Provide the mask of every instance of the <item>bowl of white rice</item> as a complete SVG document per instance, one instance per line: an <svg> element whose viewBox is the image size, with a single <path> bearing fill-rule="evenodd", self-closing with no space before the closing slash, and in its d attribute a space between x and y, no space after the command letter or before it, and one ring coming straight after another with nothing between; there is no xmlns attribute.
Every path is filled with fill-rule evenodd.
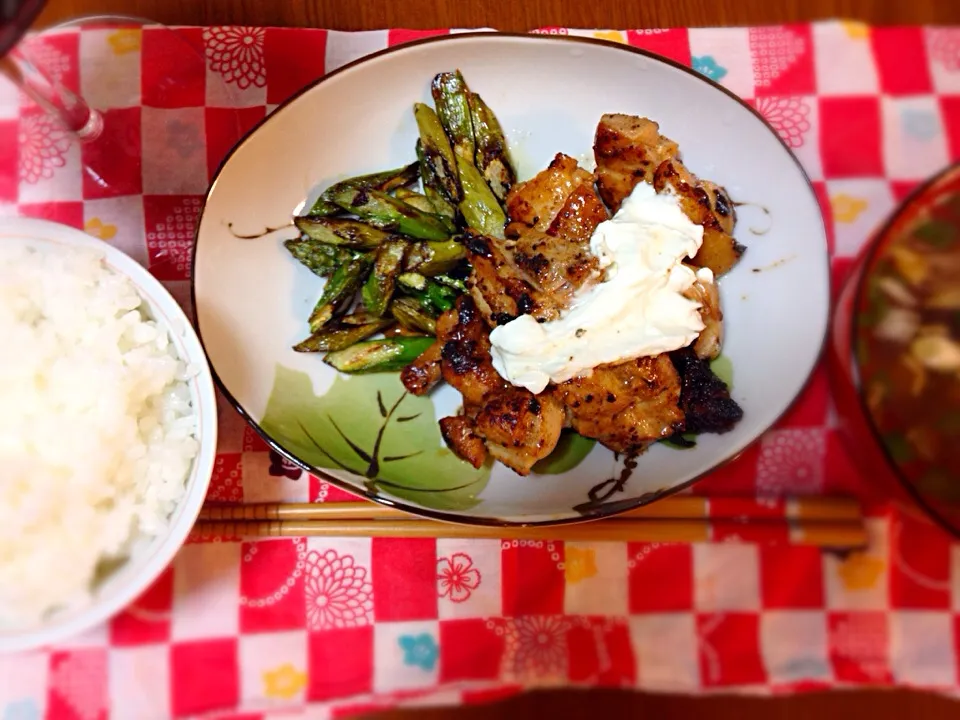
<svg viewBox="0 0 960 720"><path fill-rule="evenodd" d="M135 261L109 245L72 228L40 219L0 219L0 652L18 651L58 642L101 623L136 599L165 569L188 536L205 497L215 459L217 436L216 403L211 374L201 345L186 315L165 288Z"/></svg>

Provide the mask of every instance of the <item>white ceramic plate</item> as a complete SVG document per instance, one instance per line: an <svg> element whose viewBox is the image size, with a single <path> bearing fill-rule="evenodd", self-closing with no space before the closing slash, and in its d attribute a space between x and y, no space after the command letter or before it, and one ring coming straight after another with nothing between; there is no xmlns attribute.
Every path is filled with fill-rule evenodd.
<svg viewBox="0 0 960 720"><path fill-rule="evenodd" d="M112 246L71 227L43 220L20 218L0 219L0 242L15 241L91 248L102 253L108 266L134 283L155 321L168 330L179 357L201 369L189 382L193 405L197 408L200 448L186 483L186 493L175 510L165 534L137 543L129 559L114 570L96 587L91 601L86 605L55 613L38 626L14 630L0 629L0 653L13 652L55 643L83 632L104 621L128 605L147 589L169 564L192 528L205 497L215 461L217 442L217 409L212 377L201 345L188 319L177 302L151 274L135 261Z"/></svg>
<svg viewBox="0 0 960 720"><path fill-rule="evenodd" d="M232 151L210 189L198 228L194 272L194 299L201 338L223 390L275 448L308 469L322 473L347 488L414 512L463 522L496 523L557 522L595 517L632 507L679 488L738 453L774 423L801 390L818 357L827 322L829 295L826 239L817 200L800 166L771 128L743 102L691 70L623 45L552 37L474 33L414 43L376 54L330 74L276 110ZM736 236L748 249L740 264L720 281L726 332L724 355L733 367L733 396L744 408L744 418L729 434L700 436L695 449L679 450L657 445L640 458L637 469L622 487L614 483L622 464L604 447L575 444L550 473L521 478L500 464L477 472L444 449L435 420L456 411L460 395L444 385L427 398L405 397L397 375L341 376L314 356L289 349L307 334L305 322L324 282L291 259L280 243L297 232L288 227L251 241L236 238L289 224L291 216L335 180L410 163L417 132L411 108L415 101L430 102L429 85L435 73L457 68L500 118L521 180L543 169L557 152L565 152L592 168L592 143L597 123L604 112L634 113L659 121L662 133L679 142L685 164L700 177L723 184L740 207ZM398 411L384 420L378 410L377 393L388 408L399 399ZM366 459L380 434L378 468Z"/></svg>

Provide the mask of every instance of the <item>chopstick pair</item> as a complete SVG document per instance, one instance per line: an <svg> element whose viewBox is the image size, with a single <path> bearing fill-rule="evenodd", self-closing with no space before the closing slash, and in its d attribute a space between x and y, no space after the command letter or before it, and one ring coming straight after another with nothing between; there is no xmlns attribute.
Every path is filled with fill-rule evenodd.
<svg viewBox="0 0 960 720"><path fill-rule="evenodd" d="M806 545L837 549L852 549L866 546L868 539L859 505L855 500L839 497L818 497L796 498L772 505L753 499L711 499L694 496L672 496L611 518L554 526L486 526L457 524L417 518L401 511L367 502L315 504L265 504L204 506L194 529L194 537L352 537L532 539L590 542L708 542L734 538L749 542Z"/></svg>

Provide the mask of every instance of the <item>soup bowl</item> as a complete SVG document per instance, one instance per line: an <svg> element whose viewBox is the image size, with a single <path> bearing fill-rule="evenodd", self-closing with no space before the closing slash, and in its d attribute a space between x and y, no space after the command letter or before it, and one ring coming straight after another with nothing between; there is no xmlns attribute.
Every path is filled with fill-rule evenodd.
<svg viewBox="0 0 960 720"><path fill-rule="evenodd" d="M917 505L951 533L960 536L960 446L953 444L960 432L960 163L946 169L916 190L901 206L860 253L837 301L828 351L829 367L841 426L857 463L872 489L907 504Z"/></svg>

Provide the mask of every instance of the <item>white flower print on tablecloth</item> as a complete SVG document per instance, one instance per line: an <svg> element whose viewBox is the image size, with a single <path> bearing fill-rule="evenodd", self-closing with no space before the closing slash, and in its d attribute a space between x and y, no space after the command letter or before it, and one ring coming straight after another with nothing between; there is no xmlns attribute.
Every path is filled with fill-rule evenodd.
<svg viewBox="0 0 960 720"><path fill-rule="evenodd" d="M206 56L211 70L220 73L227 83L235 83L241 90L251 86L264 87L266 83L266 77L264 59L264 47L265 29L245 26L229 26L204 28L203 35Z"/></svg>
<svg viewBox="0 0 960 720"><path fill-rule="evenodd" d="M502 671L503 679L516 682L534 680L542 683L553 680L559 682L566 681L568 666L568 647L567 638L571 620L562 616L527 616L523 617L488 621L487 628L504 637L504 653L502 661Z"/></svg>
<svg viewBox="0 0 960 720"><path fill-rule="evenodd" d="M810 109L801 97L759 97L755 102L756 109L770 124L789 147L794 149L801 147L804 143L804 135L810 130L811 126L808 117Z"/></svg>
<svg viewBox="0 0 960 720"><path fill-rule="evenodd" d="M885 681L888 671L888 664L886 658L888 646L888 637L884 619L876 614L861 614L855 613L838 620L831 634L831 642L833 653L837 658L850 663L860 671L867 679L877 682Z"/></svg>
<svg viewBox="0 0 960 720"><path fill-rule="evenodd" d="M926 37L928 52L932 61L943 66L948 71L960 71L960 28L926 28Z"/></svg>
<svg viewBox="0 0 960 720"><path fill-rule="evenodd" d="M95 720L105 713L103 687L107 672L105 653L95 649L73 651L57 659L52 669L50 681L51 692L59 697L74 713L81 720Z"/></svg>
<svg viewBox="0 0 960 720"><path fill-rule="evenodd" d="M53 44L47 42L42 38L30 38L19 48L27 59L53 84L60 84L72 68L72 61L69 55L63 52ZM35 105L31 99L24 94L23 99L24 105L29 106Z"/></svg>
<svg viewBox="0 0 960 720"><path fill-rule="evenodd" d="M772 430L762 438L760 457L757 469L757 490L762 495L816 494L822 490L824 475L823 469L826 441L823 430L818 428Z"/></svg>
<svg viewBox="0 0 960 720"><path fill-rule="evenodd" d="M53 177L55 171L66 164L66 155L72 143L72 137L51 116L41 112L31 112L21 116L18 135L19 155L19 177L21 181L31 184Z"/></svg>
<svg viewBox="0 0 960 720"><path fill-rule="evenodd" d="M305 572L305 597L308 626L315 630L364 626L371 623L373 604L372 597L373 591L367 568L358 565L352 555L339 555L333 548L323 552L311 551L307 554Z"/></svg>
<svg viewBox="0 0 960 720"><path fill-rule="evenodd" d="M438 558L437 577L438 593L439 597L449 597L452 602L457 603L465 602L480 585L481 577L479 570L473 566L473 561L471 557L464 553L457 552L448 557Z"/></svg>
<svg viewBox="0 0 960 720"><path fill-rule="evenodd" d="M805 38L784 27L758 27L749 29L749 42L756 87L761 88L770 87L774 81L795 64L808 50Z"/></svg>

